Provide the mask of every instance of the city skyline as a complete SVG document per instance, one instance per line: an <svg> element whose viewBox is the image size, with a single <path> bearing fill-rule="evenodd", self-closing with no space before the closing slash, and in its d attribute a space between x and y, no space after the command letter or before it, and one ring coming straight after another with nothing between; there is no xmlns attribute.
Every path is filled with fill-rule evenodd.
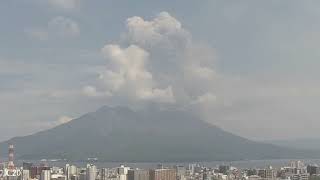
<svg viewBox="0 0 320 180"><path fill-rule="evenodd" d="M73 164L77 162L69 162L66 160L62 160L60 165L45 161L38 162L36 161L32 162L24 161L21 166L10 167L10 160L7 162L0 162L0 179L5 180L318 180L320 177L320 167L312 162L306 163L300 160L289 160L285 161L280 165L270 164L266 161L258 167L254 166L255 162L247 162L250 166L236 166L231 164L237 162L220 162L214 165L207 162L205 163L190 163L178 164L174 163L166 164L154 164L150 163L141 168L138 162L130 165L126 164L120 164L106 167L104 164L96 165L89 162L85 165Z"/></svg>
<svg viewBox="0 0 320 180"><path fill-rule="evenodd" d="M100 162L99 167L93 163L98 163L98 159L88 157L87 162L71 161L64 159L48 159L28 161L15 159L14 144L8 144L8 155L7 160L0 161L0 179L3 180L318 180L320 177L320 166L314 162L320 162L320 159L310 159L305 162L302 160L276 160L261 160L262 165L256 165L258 161L250 161L242 160L245 166L241 165L241 161L221 161L211 162L207 161L195 163L194 162L172 163L174 162L164 164L160 163L156 165L153 163L141 163L137 162L133 163L122 163L116 166L105 166L104 162ZM14 161L20 161L19 165ZM139 167L143 164L144 168ZM86 166L80 165L86 163Z"/></svg>

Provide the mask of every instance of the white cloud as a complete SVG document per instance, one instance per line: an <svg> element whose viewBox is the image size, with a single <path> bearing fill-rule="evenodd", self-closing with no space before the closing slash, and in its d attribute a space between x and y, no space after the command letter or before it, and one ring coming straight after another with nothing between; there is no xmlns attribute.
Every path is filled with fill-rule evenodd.
<svg viewBox="0 0 320 180"><path fill-rule="evenodd" d="M180 98L186 98L184 96L191 98L195 95L199 95L203 93L212 91L212 86L213 82L217 76L213 65L215 58L214 50L211 47L193 42L191 34L181 25L183 24L167 12L161 12L153 19L148 21L140 17L136 17L128 18L127 23L127 32L123 41L126 44L135 44L149 52L151 60L149 66L151 67L154 78L161 84L171 86L173 92L178 91Z"/></svg>
<svg viewBox="0 0 320 180"><path fill-rule="evenodd" d="M211 93L207 93L202 95L201 95L197 97L197 98L194 102L194 104L204 104L213 103L217 101L217 96Z"/></svg>
<svg viewBox="0 0 320 180"><path fill-rule="evenodd" d="M26 34L31 37L40 40L47 40L51 38L57 38L55 37L64 38L68 37L71 38L78 37L80 34L80 28L78 24L78 23L73 20L72 19L61 16L57 16L57 17L52 18L48 23L46 27L41 27L27 28L25 31Z"/></svg>
<svg viewBox="0 0 320 180"><path fill-rule="evenodd" d="M58 118L58 123L57 121L58 125L67 123L73 120L74 119L68 116L62 116Z"/></svg>
<svg viewBox="0 0 320 180"><path fill-rule="evenodd" d="M127 19L126 23L127 31L122 37L118 44L108 44L102 49L102 53L107 60L108 63L105 71L100 72L100 81L102 85L96 85L95 91L106 91L111 92L114 96L128 97L132 99L162 102L178 103L187 101L194 102L193 98L201 95L206 92L212 92L212 82L216 74L213 68L213 61L214 57L212 48L205 46L201 46L193 42L190 33L183 27L181 23L167 12L161 12L156 17L151 20L144 20L143 18L135 16ZM91 89L92 93L95 90Z"/></svg>
<svg viewBox="0 0 320 180"><path fill-rule="evenodd" d="M74 9L78 7L79 7L80 3L80 0L48 0L49 4L50 4L59 8L68 9L66 10Z"/></svg>
<svg viewBox="0 0 320 180"><path fill-rule="evenodd" d="M123 95L132 98L153 100L157 100L169 102L173 102L174 100L173 94L170 87L165 89L161 89L157 87L157 83L153 79L152 74L146 69L146 65L149 60L149 53L137 46L133 45L126 48L122 48L117 45L106 45L102 50L103 55L109 62L109 64L106 71L101 73L100 80L104 82L105 88L115 94Z"/></svg>
<svg viewBox="0 0 320 180"><path fill-rule="evenodd" d="M147 86L151 83L152 79L151 73L146 70L145 65L150 55L144 50L138 47L139 46L132 45L125 49L121 49L118 45L106 45L102 50L104 57L108 59L110 63L111 70L107 70L104 74L101 74L100 79L106 79L106 83L110 86L109 88L115 91L126 85L127 81L135 82L132 85L136 84L138 86Z"/></svg>
<svg viewBox="0 0 320 180"><path fill-rule="evenodd" d="M93 97L99 96L98 95L99 93L97 91L95 87L91 86L87 86L83 88L83 93L88 96Z"/></svg>
<svg viewBox="0 0 320 180"><path fill-rule="evenodd" d="M152 100L158 102L162 102L173 103L175 102L174 95L172 91L172 87L170 86L165 89L145 89L138 92L138 97L145 100Z"/></svg>
<svg viewBox="0 0 320 180"><path fill-rule="evenodd" d="M95 88L97 87L91 86L85 86L82 91L85 96L92 97L109 97L113 95L108 91L100 92Z"/></svg>
<svg viewBox="0 0 320 180"><path fill-rule="evenodd" d="M128 32L125 37L127 41L133 44L136 44L143 47L150 47L161 44L163 47L170 48L175 48L174 46L186 45L190 39L190 35L187 31L183 29L181 23L176 19L166 12L160 12L152 21L147 21L140 17L135 16L135 17L128 18L127 22L127 26Z"/></svg>
<svg viewBox="0 0 320 180"><path fill-rule="evenodd" d="M206 79L210 80L212 78L216 77L216 73L215 72L212 68L196 65L189 65L191 66L187 66L185 70L191 74L192 76L197 77L201 79Z"/></svg>

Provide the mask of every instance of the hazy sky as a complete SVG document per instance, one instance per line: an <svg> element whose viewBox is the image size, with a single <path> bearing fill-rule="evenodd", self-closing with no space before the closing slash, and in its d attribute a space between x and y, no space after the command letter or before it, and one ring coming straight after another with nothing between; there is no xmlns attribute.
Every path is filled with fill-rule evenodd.
<svg viewBox="0 0 320 180"><path fill-rule="evenodd" d="M270 0L266 1L246 0L241 1L233 0L163 0L159 1L141 0L12 0L0 2L0 129L0 140L32 133L64 123L85 113L96 109L103 105L125 105L140 107L149 103L162 103L181 106L192 109L208 121L236 134L257 140L311 137L320 138L319 126L320 108L320 50L320 1L314 0Z"/></svg>

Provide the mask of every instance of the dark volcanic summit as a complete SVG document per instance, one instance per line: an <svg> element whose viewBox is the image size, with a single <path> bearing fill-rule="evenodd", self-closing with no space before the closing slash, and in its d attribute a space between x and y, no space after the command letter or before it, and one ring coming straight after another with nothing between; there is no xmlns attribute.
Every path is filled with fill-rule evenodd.
<svg viewBox="0 0 320 180"><path fill-rule="evenodd" d="M21 159L64 158L71 160L82 160L91 157L96 157L100 160L109 161L200 161L223 160L266 159L302 157L304 153L293 150L272 145L255 142L232 134L202 120L188 111L183 110L171 109L151 108L134 111L125 107L109 107L105 106L96 111L84 115L67 123L48 130L24 137L17 137L10 140L16 147L16 156ZM4 142L0 144L2 152L6 152L8 142Z"/></svg>

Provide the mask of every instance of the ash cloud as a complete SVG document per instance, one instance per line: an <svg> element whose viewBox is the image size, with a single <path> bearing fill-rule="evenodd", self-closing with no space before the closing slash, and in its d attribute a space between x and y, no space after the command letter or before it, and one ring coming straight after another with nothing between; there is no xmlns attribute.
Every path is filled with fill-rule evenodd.
<svg viewBox="0 0 320 180"><path fill-rule="evenodd" d="M179 103L183 104L192 102L207 94L213 94L213 88L211 85L217 76L214 67L214 61L215 57L213 48L206 46L202 46L192 40L191 33L183 27L182 23L167 12L161 12L152 19L147 20L137 16L131 17L126 20L126 32L120 36L118 43L106 44L101 51L106 61L105 71L99 72L99 80L95 87L91 87L96 91L89 91L98 94L112 93L112 98L123 97L128 98L128 101L138 101L170 103Z"/></svg>

